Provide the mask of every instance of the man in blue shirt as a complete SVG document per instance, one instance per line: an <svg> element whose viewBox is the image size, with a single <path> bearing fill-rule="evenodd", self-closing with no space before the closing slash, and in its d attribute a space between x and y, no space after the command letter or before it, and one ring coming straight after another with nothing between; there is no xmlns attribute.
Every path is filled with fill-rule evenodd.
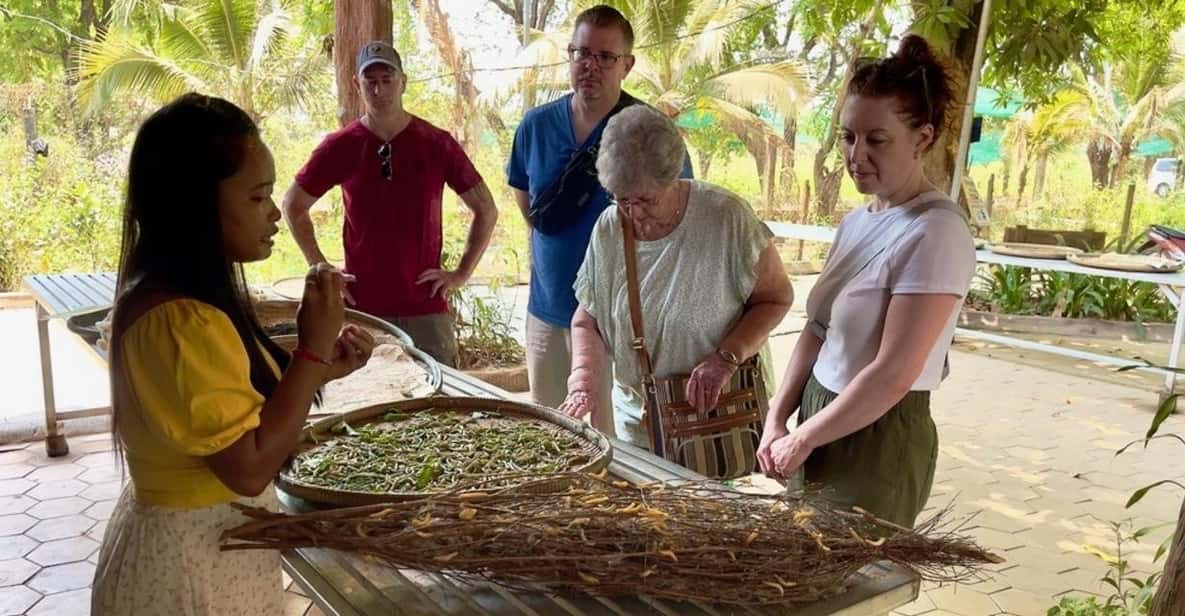
<svg viewBox="0 0 1185 616"><path fill-rule="evenodd" d="M532 201L549 189L575 155L599 143L607 118L622 99L622 83L634 64L632 26L618 10L600 4L581 13L576 20L572 42L568 48L572 93L528 112L517 129L507 172L518 206L529 222ZM531 277L526 328L527 374L534 402L554 409L565 399L570 371L570 324L577 306L573 286L597 218L610 204L609 194L597 184L590 197L580 203L558 203L568 213L561 227L535 224L530 231ZM601 408L596 427L613 436L612 412ZM611 399L612 374L604 374L602 380L605 402ZM683 176L690 177L690 165L686 164Z"/></svg>

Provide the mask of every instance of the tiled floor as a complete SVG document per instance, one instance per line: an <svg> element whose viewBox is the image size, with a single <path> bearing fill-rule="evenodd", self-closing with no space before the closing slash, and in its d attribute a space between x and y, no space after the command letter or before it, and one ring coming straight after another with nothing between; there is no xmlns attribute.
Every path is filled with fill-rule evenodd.
<svg viewBox="0 0 1185 616"><path fill-rule="evenodd" d="M108 517L120 492L123 479L114 464L109 435L91 435L70 438L71 454L62 458L47 458L41 443L0 445L0 615L17 614L63 616L82 616L89 613L90 590L97 554ZM285 616L321 616L322 612L284 575L287 588Z"/></svg>

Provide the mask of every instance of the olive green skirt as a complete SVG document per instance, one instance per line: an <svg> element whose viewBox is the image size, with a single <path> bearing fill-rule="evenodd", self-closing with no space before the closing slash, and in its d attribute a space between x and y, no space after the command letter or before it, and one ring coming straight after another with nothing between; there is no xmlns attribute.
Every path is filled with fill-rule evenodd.
<svg viewBox="0 0 1185 616"><path fill-rule="evenodd" d="M885 520L911 528L928 500L934 477L938 447L937 431L930 413L930 391L915 391L909 393L876 422L852 434L813 450L790 489L818 490L820 495L845 509L858 506ZM799 426L837 399L837 394L826 389L812 377L805 388L798 418Z"/></svg>

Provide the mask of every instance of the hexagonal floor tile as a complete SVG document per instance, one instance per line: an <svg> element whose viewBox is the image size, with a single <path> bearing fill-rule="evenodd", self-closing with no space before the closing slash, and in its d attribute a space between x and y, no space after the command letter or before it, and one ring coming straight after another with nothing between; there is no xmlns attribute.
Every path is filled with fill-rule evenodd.
<svg viewBox="0 0 1185 616"><path fill-rule="evenodd" d="M89 587L45 597L27 612L27 616L72 616L76 614L90 614L91 591Z"/></svg>
<svg viewBox="0 0 1185 616"><path fill-rule="evenodd" d="M28 464L21 463L13 464L0 466L0 479L12 479L24 477L34 471L34 467Z"/></svg>
<svg viewBox="0 0 1185 616"><path fill-rule="evenodd" d="M0 587L4 587L23 584L38 571L39 567L35 564L23 558L15 558L17 559L0 560Z"/></svg>
<svg viewBox="0 0 1185 616"><path fill-rule="evenodd" d="M41 521L24 533L30 537L42 542L79 536L84 535L96 522L92 519L81 514L75 514Z"/></svg>
<svg viewBox="0 0 1185 616"><path fill-rule="evenodd" d="M75 537L67 539L57 540L44 543L32 551L27 557L30 561L45 566L49 566L85 560L91 553L99 547L99 543L87 537Z"/></svg>
<svg viewBox="0 0 1185 616"><path fill-rule="evenodd" d="M77 477L79 480L84 481L92 485L105 482L114 481L121 481L126 477L118 470L113 467L111 468L90 468Z"/></svg>
<svg viewBox="0 0 1185 616"><path fill-rule="evenodd" d="M37 501L24 495L18 496L6 496L0 497L0 515L8 515L18 513L23 513L33 506L37 504Z"/></svg>
<svg viewBox="0 0 1185 616"><path fill-rule="evenodd" d="M42 594L49 595L89 587L94 577L95 565L84 561L44 568L28 581L27 585Z"/></svg>
<svg viewBox="0 0 1185 616"><path fill-rule="evenodd" d="M10 586L12 587L0 588L0 614L22 614L41 598L41 595L30 589L24 586Z"/></svg>
<svg viewBox="0 0 1185 616"><path fill-rule="evenodd" d="M41 467L25 476L29 479L40 482L60 480L76 478L87 469L80 465L72 463L66 463L64 464Z"/></svg>
<svg viewBox="0 0 1185 616"><path fill-rule="evenodd" d="M77 495L84 490L88 488L88 484L76 479L68 479L66 480L48 481L40 483L39 485L26 493L27 496L40 500L47 500Z"/></svg>
<svg viewBox="0 0 1185 616"><path fill-rule="evenodd" d="M22 494L34 487L37 483L24 478L16 478L14 479L8 479L0 480L0 496L14 496Z"/></svg>
<svg viewBox="0 0 1185 616"><path fill-rule="evenodd" d="M10 515L0 516L0 536L8 536L21 534L36 523L37 519L25 514L12 514Z"/></svg>
<svg viewBox="0 0 1185 616"><path fill-rule="evenodd" d="M109 519L116 503L116 500L112 499L98 502L86 509L85 513L87 516L99 521L105 521Z"/></svg>
<svg viewBox="0 0 1185 616"><path fill-rule="evenodd" d="M24 446L11 446L11 448L0 452L0 465L8 465L20 463L25 463L33 454Z"/></svg>
<svg viewBox="0 0 1185 616"><path fill-rule="evenodd" d="M77 463L88 468L114 468L116 465L116 459L113 452L108 451L104 452L89 454L79 459Z"/></svg>
<svg viewBox="0 0 1185 616"><path fill-rule="evenodd" d="M90 537L95 540L101 542L108 524L108 521L105 520L96 522L86 533L86 536Z"/></svg>
<svg viewBox="0 0 1185 616"><path fill-rule="evenodd" d="M93 504L89 500L78 497L67 497L48 500L42 502L28 510L27 514L35 517L39 519L47 519L80 513Z"/></svg>
<svg viewBox="0 0 1185 616"><path fill-rule="evenodd" d="M24 556L30 552L40 544L25 535L15 535L17 536L4 537L0 542L0 560L6 560Z"/></svg>
<svg viewBox="0 0 1185 616"><path fill-rule="evenodd" d="M123 489L124 483L119 481L109 481L91 485L79 495L93 501L98 501L118 498L121 494Z"/></svg>

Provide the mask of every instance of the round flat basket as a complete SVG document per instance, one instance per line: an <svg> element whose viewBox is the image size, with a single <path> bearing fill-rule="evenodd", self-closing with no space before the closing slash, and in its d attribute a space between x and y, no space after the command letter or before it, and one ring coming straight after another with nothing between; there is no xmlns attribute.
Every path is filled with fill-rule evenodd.
<svg viewBox="0 0 1185 616"><path fill-rule="evenodd" d="M1143 273L1170 273L1180 271L1184 265L1180 262L1174 261L1155 255L1136 255L1113 253L1105 253L1101 254L1091 253L1079 255L1069 255L1067 259L1076 264L1086 267L1101 269Z"/></svg>
<svg viewBox="0 0 1185 616"><path fill-rule="evenodd" d="M296 334L296 317L300 302L296 300L263 300L255 303L255 310L258 318L266 333L272 337ZM393 324L363 312L346 308L345 313L345 322L364 327L374 336L387 335L397 338L405 347L413 347L414 343L408 334Z"/></svg>
<svg viewBox="0 0 1185 616"><path fill-rule="evenodd" d="M415 389L415 397L422 397L439 393L443 383L443 374L439 363L431 356L425 352L413 346L406 345L396 339L403 352L418 366L424 371L425 387ZM294 350L298 343L298 337L294 335L283 335L281 336L271 336L272 340L285 350L290 352ZM360 375L356 373L348 378ZM372 362L376 360L372 356Z"/></svg>
<svg viewBox="0 0 1185 616"><path fill-rule="evenodd" d="M472 416L462 422L526 421L540 423L544 431L571 438L578 442L581 461L567 471L595 473L607 468L612 458L612 447L607 437L586 424L541 406L498 399L465 397L431 397L371 406L319 421L306 428L303 441L277 474L276 485L286 493L310 502L333 506L354 506L414 499L430 496L442 490L430 486L420 491L413 490L378 492L325 487L297 478L295 467L301 463L297 458L367 425L402 420L424 413L449 413ZM516 489L512 484L500 486L494 489ZM357 474L366 474L369 469L359 468ZM431 448L434 443L424 443L423 448Z"/></svg>
<svg viewBox="0 0 1185 616"><path fill-rule="evenodd" d="M996 254L1026 258L1045 259L1065 259L1069 255L1083 254L1082 250L1070 247L1052 245L1021 243L1001 243L999 244L988 244L987 249Z"/></svg>

